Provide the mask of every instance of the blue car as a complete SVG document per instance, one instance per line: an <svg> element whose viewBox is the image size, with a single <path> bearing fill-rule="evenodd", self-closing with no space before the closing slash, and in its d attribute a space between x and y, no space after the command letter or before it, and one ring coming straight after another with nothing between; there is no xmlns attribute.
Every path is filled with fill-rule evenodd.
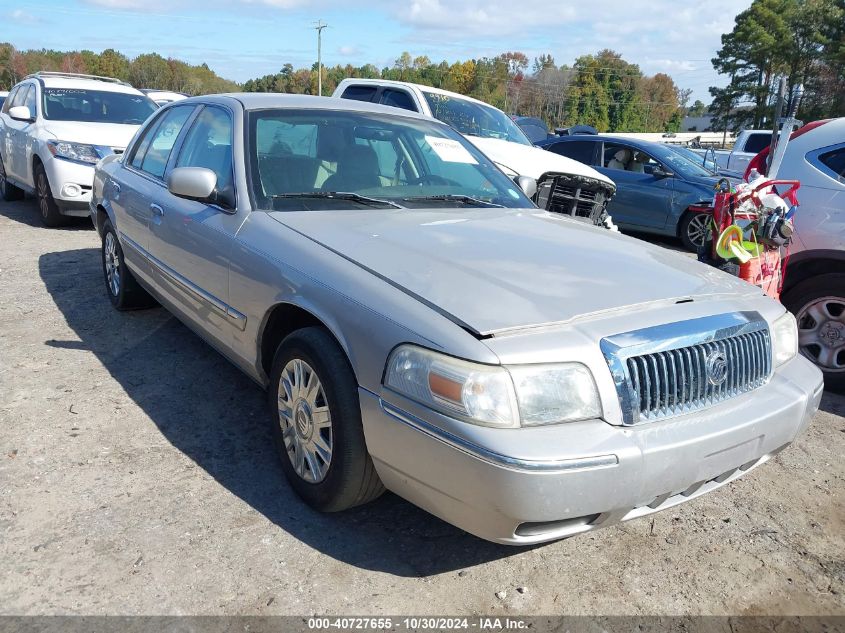
<svg viewBox="0 0 845 633"><path fill-rule="evenodd" d="M606 135L575 135L555 137L536 143L540 147L587 164L611 178L617 184L617 192L607 208L614 222L622 229L678 237L687 249L695 251L705 238L714 191L718 176L664 144Z"/></svg>

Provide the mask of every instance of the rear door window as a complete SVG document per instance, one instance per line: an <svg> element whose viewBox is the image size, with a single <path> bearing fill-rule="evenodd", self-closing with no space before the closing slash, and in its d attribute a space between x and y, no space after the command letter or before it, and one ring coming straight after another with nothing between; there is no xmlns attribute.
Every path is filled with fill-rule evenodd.
<svg viewBox="0 0 845 633"><path fill-rule="evenodd" d="M588 165L594 164L594 151L596 143L592 141L564 141L552 145L549 149L553 152L567 157Z"/></svg>
<svg viewBox="0 0 845 633"><path fill-rule="evenodd" d="M377 86L367 85L351 85L345 89L341 96L341 98L367 102L371 102L377 91Z"/></svg>

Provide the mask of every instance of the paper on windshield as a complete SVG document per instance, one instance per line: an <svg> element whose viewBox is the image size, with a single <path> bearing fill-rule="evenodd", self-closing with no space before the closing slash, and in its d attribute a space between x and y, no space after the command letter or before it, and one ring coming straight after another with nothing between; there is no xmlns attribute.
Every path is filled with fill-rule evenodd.
<svg viewBox="0 0 845 633"><path fill-rule="evenodd" d="M458 142L452 139L441 137L437 137L426 135L425 140L442 161L447 162L470 164L477 164L477 162L465 147Z"/></svg>

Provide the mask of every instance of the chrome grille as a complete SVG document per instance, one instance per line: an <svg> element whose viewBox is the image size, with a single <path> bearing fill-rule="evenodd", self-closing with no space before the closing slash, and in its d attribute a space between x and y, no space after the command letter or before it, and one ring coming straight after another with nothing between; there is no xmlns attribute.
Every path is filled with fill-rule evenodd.
<svg viewBox="0 0 845 633"><path fill-rule="evenodd" d="M687 321L627 333L603 339L602 348L614 378L623 411L623 423L630 424L648 422L702 409L752 390L766 383L771 373L771 342L767 324L758 313L737 313Z"/></svg>

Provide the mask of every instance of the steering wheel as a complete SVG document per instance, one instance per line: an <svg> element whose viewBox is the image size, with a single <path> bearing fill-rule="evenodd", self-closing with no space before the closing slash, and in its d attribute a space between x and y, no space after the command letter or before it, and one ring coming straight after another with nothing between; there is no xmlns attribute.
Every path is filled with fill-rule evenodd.
<svg viewBox="0 0 845 633"><path fill-rule="evenodd" d="M429 174L408 181L406 185L418 185L426 183L427 184L453 186L458 186L460 184L454 181L437 175Z"/></svg>

